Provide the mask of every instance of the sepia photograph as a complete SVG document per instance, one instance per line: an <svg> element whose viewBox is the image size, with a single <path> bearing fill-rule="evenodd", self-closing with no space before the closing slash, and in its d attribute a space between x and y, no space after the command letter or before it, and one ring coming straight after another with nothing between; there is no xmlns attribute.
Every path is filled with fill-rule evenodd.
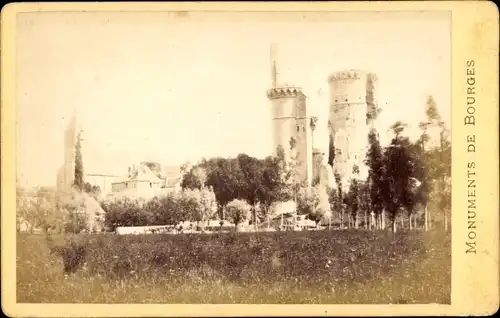
<svg viewBox="0 0 500 318"><path fill-rule="evenodd" d="M450 11L246 11L189 10L125 11L60 11L18 12L15 18L15 172L16 176L15 295L16 303L45 304L451 304L452 287L452 209L452 77L452 15ZM461 254L476 254L475 196L461 204L469 209L468 238ZM468 194L476 190L474 166L468 165ZM464 61L464 69L474 69L475 60ZM462 120L473 125L474 117Z"/></svg>
<svg viewBox="0 0 500 318"><path fill-rule="evenodd" d="M17 297L20 302L263 303L449 303L451 286L450 211L451 140L450 135L450 18L448 13L411 15L406 13L364 14L338 13L326 21L308 23L308 16L271 14L264 19L253 13L234 13L228 20L215 13L30 13L18 15L18 193Z"/></svg>

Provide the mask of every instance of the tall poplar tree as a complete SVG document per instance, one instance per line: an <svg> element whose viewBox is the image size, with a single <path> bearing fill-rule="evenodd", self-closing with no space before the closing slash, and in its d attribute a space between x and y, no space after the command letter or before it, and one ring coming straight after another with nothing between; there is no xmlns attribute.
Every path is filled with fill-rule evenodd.
<svg viewBox="0 0 500 318"><path fill-rule="evenodd" d="M384 169L383 164L384 157L383 156L383 150L380 143L376 129L372 129L368 135L369 147L366 159L366 163L369 169L369 187L371 206L375 215L377 225L376 228L382 228L382 221L383 205L382 198Z"/></svg>
<svg viewBox="0 0 500 318"><path fill-rule="evenodd" d="M337 203L337 210L340 214L340 228L344 230L344 212L346 208L344 197L343 189L343 185L341 177L339 173L335 173L334 176L336 181L337 189L336 201Z"/></svg>
<svg viewBox="0 0 500 318"><path fill-rule="evenodd" d="M424 208L425 226L426 230L432 226L430 211L427 207L430 203L438 212L443 214L444 218L445 229L447 230L448 224L448 213L451 207L451 190L449 186L449 181L451 177L451 143L449 139L449 132L444 123L438 111L436 103L433 97L429 96L425 106L426 120L419 125L422 132L419 142L422 149L425 168L425 172L427 177L423 180L426 192ZM439 130L439 142L437 146L429 144L431 138L428 129Z"/></svg>
<svg viewBox="0 0 500 318"><path fill-rule="evenodd" d="M75 160L74 181L74 187L80 191L83 191L84 187L83 168L83 162L81 150L81 133L78 133L75 148Z"/></svg>
<svg viewBox="0 0 500 318"><path fill-rule="evenodd" d="M403 208L408 211L412 211L415 205L414 194L415 164L415 159L412 149L413 146L408 137L400 136L405 127L405 123L397 122L391 127L395 135L387 149L384 153L384 178L382 196L384 207L388 212L392 222L392 227L394 234L396 231L396 220L399 213Z"/></svg>
<svg viewBox="0 0 500 318"><path fill-rule="evenodd" d="M332 135L330 135L329 138L329 147L328 160L328 164L333 167L333 165L335 157L335 148L334 141Z"/></svg>

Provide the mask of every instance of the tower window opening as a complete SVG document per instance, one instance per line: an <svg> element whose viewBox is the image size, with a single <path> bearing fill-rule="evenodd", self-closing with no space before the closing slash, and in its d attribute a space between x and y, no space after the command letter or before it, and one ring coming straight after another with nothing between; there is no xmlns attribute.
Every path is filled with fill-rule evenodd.
<svg viewBox="0 0 500 318"><path fill-rule="evenodd" d="M296 129L298 133L300 130L300 128L297 124Z"/></svg>
<svg viewBox="0 0 500 318"><path fill-rule="evenodd" d="M301 127L303 128L303 132L307 131L305 130L305 126Z"/></svg>
<svg viewBox="0 0 500 318"><path fill-rule="evenodd" d="M348 99L346 97L345 102L348 102Z"/></svg>

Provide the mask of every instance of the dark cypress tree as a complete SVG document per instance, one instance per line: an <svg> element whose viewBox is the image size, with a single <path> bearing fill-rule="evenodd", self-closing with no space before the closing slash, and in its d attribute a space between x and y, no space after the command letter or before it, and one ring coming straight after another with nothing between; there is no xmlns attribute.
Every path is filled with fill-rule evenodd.
<svg viewBox="0 0 500 318"><path fill-rule="evenodd" d="M83 191L84 187L83 172L83 161L81 151L81 133L79 133L77 137L77 140L75 148L75 160L74 181L74 187L80 191Z"/></svg>
<svg viewBox="0 0 500 318"><path fill-rule="evenodd" d="M332 135L330 135L329 140L329 149L328 160L328 164L333 167L333 164L335 156L335 148L333 139Z"/></svg>

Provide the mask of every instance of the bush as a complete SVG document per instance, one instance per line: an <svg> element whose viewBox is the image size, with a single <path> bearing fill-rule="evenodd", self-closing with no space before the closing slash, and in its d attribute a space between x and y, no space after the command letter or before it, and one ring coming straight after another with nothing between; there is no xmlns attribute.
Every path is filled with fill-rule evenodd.
<svg viewBox="0 0 500 318"><path fill-rule="evenodd" d="M226 205L225 210L225 219L234 224L235 224L235 227L249 219L251 211L251 207L245 200L234 199Z"/></svg>
<svg viewBox="0 0 500 318"><path fill-rule="evenodd" d="M189 271L207 267L230 280L248 283L294 281L301 285L328 286L331 282L346 283L352 280L363 282L377 277L390 275L390 271L407 261L419 261L425 253L425 246L419 238L420 233L409 233L403 232L396 238L385 232L347 231L307 231L303 232L249 233L220 233L209 235L196 235L191 234L134 236L94 235L87 236L86 240L75 243L71 241L67 246L78 251L73 254L85 255L91 273L104 275L113 279L126 277L132 275L157 275L177 280L185 276Z"/></svg>
<svg viewBox="0 0 500 318"><path fill-rule="evenodd" d="M123 226L143 226L166 225L174 225L184 221L192 221L197 222L206 221L212 217L217 210L217 205L214 192L211 188L203 188L192 190L188 189L177 193L170 193L160 197L155 197L149 200L124 198L112 199L102 202L102 208L106 211L105 220L106 227L113 231L116 227Z"/></svg>
<svg viewBox="0 0 500 318"><path fill-rule="evenodd" d="M366 231L347 230L279 233L235 233L223 235L176 235L118 236L111 234L89 235L49 235L53 240L52 244L41 235L17 234L16 300L21 303L187 303L222 304L235 303L258 304L325 304L450 303L451 265L450 235L437 231L407 233L401 230L396 239L389 233L382 231L370 233ZM61 276L63 270L75 273Z"/></svg>
<svg viewBox="0 0 500 318"><path fill-rule="evenodd" d="M300 214L303 214L307 215L309 219L319 223L323 217L330 217L330 207L328 194L326 189L317 186L313 187L307 187L303 188L298 192L297 201L297 208Z"/></svg>

